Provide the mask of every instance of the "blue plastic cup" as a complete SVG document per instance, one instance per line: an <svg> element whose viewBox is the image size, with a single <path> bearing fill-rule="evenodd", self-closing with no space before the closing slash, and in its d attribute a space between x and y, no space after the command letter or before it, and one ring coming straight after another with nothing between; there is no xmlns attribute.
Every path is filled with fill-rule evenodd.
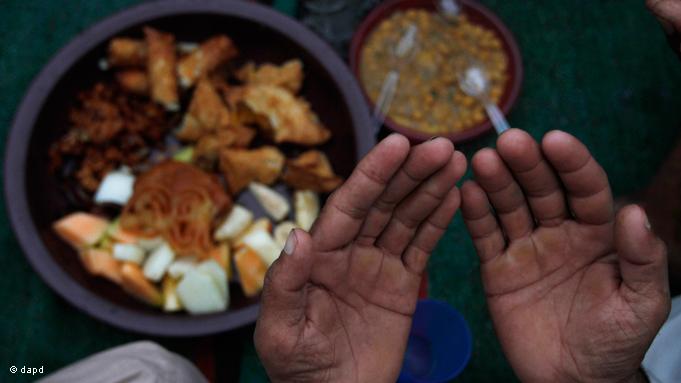
<svg viewBox="0 0 681 383"><path fill-rule="evenodd" d="M413 322L402 368L398 381L400 383L439 383L449 381L461 373L469 361L472 351L472 336L466 321L460 313L445 302L435 300L425 299L419 301L413 318Z"/></svg>

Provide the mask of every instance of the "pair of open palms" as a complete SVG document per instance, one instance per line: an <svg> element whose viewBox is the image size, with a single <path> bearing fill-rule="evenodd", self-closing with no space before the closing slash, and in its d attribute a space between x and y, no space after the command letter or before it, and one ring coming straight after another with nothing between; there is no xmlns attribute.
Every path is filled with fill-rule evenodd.
<svg viewBox="0 0 681 383"><path fill-rule="evenodd" d="M418 288L427 259L460 205L481 262L482 277L492 318L501 344L517 375L524 381L573 381L616 382L638 379L638 365L669 310L665 246L651 233L644 211L636 206L625 207L615 219L607 175L579 141L564 132L550 132L540 145L521 130L510 130L500 137L496 150L483 149L471 160L476 181L467 181L460 190L455 185L466 169L466 158L445 139L435 139L410 148L406 138L392 134L363 159L346 183L331 196L310 234L297 230L292 232L286 250L268 272L255 338L256 346L269 375L275 381L318 382L394 382L399 372L418 295Z"/></svg>

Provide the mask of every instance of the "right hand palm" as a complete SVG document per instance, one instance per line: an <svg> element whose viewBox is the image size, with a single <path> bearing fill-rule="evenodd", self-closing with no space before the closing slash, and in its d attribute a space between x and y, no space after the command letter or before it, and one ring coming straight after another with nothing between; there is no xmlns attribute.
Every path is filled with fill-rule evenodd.
<svg viewBox="0 0 681 383"><path fill-rule="evenodd" d="M666 316L669 304L664 245L646 227L645 213L640 208L632 206L623 209L615 223L611 196L606 175L581 143L565 133L555 132L547 135L541 149L525 132L511 129L498 140L498 151L484 149L474 157L473 164L477 183L467 183L463 189L463 213L481 259L481 271L490 310L502 347L522 381L622 381L634 377L646 350ZM489 210L490 201L498 217Z"/></svg>

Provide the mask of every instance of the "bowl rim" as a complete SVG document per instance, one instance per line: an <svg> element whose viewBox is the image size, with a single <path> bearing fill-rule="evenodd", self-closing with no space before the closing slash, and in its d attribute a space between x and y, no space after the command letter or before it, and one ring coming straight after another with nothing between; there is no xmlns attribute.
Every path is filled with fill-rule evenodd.
<svg viewBox="0 0 681 383"><path fill-rule="evenodd" d="M123 307L96 294L73 279L57 264L42 240L36 240L38 230L32 218L26 192L26 165L29 144L35 124L47 98L66 72L88 52L96 46L126 29L157 18L190 14L212 14L235 17L253 21L275 31L298 45L312 55L331 76L348 106L350 117L356 129L354 130L357 159L361 158L374 146L376 139L371 130L371 118L360 89L349 69L328 44L297 21L266 6L246 1L192 0L165 0L143 3L117 12L97 22L73 38L57 52L33 79L15 113L7 139L4 170L5 201L11 226L25 256L34 270L49 287L73 306L102 321L119 328L141 334L174 337L202 336L235 329L253 323L259 314L260 302L236 310L207 315L193 316L185 315L181 316L150 314Z"/></svg>
<svg viewBox="0 0 681 383"><path fill-rule="evenodd" d="M489 21L499 33L500 37L509 47L509 59L515 63L515 70L513 74L514 81L511 85L507 102L500 106L502 113L506 116L515 104L520 93L524 78L524 72L522 58L518 44L513 34L497 15L489 9L475 0L458 0L463 7L473 8ZM408 2L421 3L426 4L423 0L390 0L384 2L372 10L361 23L353 35L350 46L349 53L350 68L356 78L367 104L372 110L374 105L366 92L361 80L359 70L359 64L361 60L361 51L368 36L379 22L397 10L397 6L401 3ZM491 121L487 117L484 122L460 132L444 134L440 135L449 139L456 144L472 140L493 130ZM391 130L404 135L414 141L420 142L430 139L433 135L398 123L386 115L383 123ZM414 4L408 8L420 8L422 4Z"/></svg>

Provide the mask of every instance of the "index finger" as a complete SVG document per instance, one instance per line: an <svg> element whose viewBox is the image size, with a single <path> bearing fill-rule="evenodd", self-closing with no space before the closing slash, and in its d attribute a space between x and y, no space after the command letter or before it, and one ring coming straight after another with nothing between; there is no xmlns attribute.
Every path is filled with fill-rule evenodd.
<svg viewBox="0 0 681 383"><path fill-rule="evenodd" d="M312 235L318 250L323 251L334 250L352 241L358 234L362 224L374 203L384 191L389 181L400 168L406 159L410 149L409 141L405 137L398 134L392 134L383 140L362 159L346 182L337 190L330 197L311 230Z"/></svg>

